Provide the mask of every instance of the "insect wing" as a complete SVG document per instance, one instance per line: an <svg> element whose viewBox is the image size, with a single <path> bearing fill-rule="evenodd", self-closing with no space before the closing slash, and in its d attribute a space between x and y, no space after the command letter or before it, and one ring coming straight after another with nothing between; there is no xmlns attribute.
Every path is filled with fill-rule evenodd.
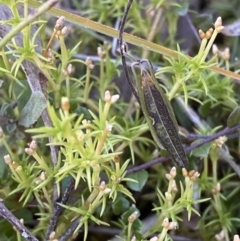
<svg viewBox="0 0 240 241"><path fill-rule="evenodd" d="M152 74L153 70L151 68L150 64L150 72L143 67L141 67L142 94L143 94L145 106L145 112L147 113L145 116L147 119L152 120L152 128L150 128L153 137L157 144L161 143L159 147L163 146L168 152L171 157L176 164L181 167L185 167L189 164L183 148L178 132L177 123L170 103L163 91Z"/></svg>
<svg viewBox="0 0 240 241"><path fill-rule="evenodd" d="M140 61L136 61L131 65L133 76L134 80L135 78L136 87L138 95L138 101L145 118L149 127L149 128L154 140L161 149L164 149L164 147L161 142L156 133L154 130L153 119L149 116L146 104L143 90L142 86L141 75L141 66L142 68ZM135 71L138 69L140 71Z"/></svg>

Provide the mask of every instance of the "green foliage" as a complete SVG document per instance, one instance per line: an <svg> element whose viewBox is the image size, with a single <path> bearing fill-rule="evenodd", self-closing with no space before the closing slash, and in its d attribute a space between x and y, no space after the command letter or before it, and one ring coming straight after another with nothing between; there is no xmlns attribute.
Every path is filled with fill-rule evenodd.
<svg viewBox="0 0 240 241"><path fill-rule="evenodd" d="M240 108L238 105L232 112L229 116L227 120L227 126L230 127L231 127L239 123L240 121Z"/></svg>
<svg viewBox="0 0 240 241"><path fill-rule="evenodd" d="M22 110L20 115L19 118L19 125L26 126L24 127L29 127L37 121L43 111L46 107L47 106L45 96L41 93L43 92L33 92L29 100L25 106Z"/></svg>
<svg viewBox="0 0 240 241"><path fill-rule="evenodd" d="M144 186L145 185L148 178L148 174L145 170L141 170L143 171L138 172L128 175L128 177L134 179L132 180L136 180L136 182L127 182L128 187L132 190L137 191L141 191L141 190Z"/></svg>

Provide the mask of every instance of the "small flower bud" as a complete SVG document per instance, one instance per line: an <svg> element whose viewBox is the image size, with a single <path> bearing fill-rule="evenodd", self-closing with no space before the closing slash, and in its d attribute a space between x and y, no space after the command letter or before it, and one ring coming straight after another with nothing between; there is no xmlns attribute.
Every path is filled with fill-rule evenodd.
<svg viewBox="0 0 240 241"><path fill-rule="evenodd" d="M221 184L219 183L217 183L215 187L212 189L212 193L214 194L218 194L221 190Z"/></svg>
<svg viewBox="0 0 240 241"><path fill-rule="evenodd" d="M94 66L91 58L89 57L88 56L85 62L87 66L87 68L92 69L94 68Z"/></svg>
<svg viewBox="0 0 240 241"><path fill-rule="evenodd" d="M13 169L17 170L16 169L18 168L19 164L13 161L12 164Z"/></svg>
<svg viewBox="0 0 240 241"><path fill-rule="evenodd" d="M5 155L4 158L5 163L8 165L9 165L13 162L12 161L10 157L10 155Z"/></svg>
<svg viewBox="0 0 240 241"><path fill-rule="evenodd" d="M183 176L186 177L188 176L188 171L184 168L183 167L182 172Z"/></svg>
<svg viewBox="0 0 240 241"><path fill-rule="evenodd" d="M222 26L222 18L220 17L218 17L214 24L214 27L217 28Z"/></svg>
<svg viewBox="0 0 240 241"><path fill-rule="evenodd" d="M84 135L83 131L79 130L76 132L77 138L77 140L80 141L80 142L84 140L85 134Z"/></svg>
<svg viewBox="0 0 240 241"><path fill-rule="evenodd" d="M62 73L65 77L69 76L68 72L66 72L68 71L64 69L63 68Z"/></svg>
<svg viewBox="0 0 240 241"><path fill-rule="evenodd" d="M229 60L230 58L230 49L229 48L225 48L225 50L223 52L223 56L222 56L224 60Z"/></svg>
<svg viewBox="0 0 240 241"><path fill-rule="evenodd" d="M72 64L68 64L67 69L68 76L69 74L70 76L73 72L73 68Z"/></svg>
<svg viewBox="0 0 240 241"><path fill-rule="evenodd" d="M90 130L91 128L91 121L89 120L84 119L82 122L82 123L86 129L86 130Z"/></svg>
<svg viewBox="0 0 240 241"><path fill-rule="evenodd" d="M29 148L33 149L31 150L36 150L37 146L37 144L36 140L32 140L29 146Z"/></svg>
<svg viewBox="0 0 240 241"><path fill-rule="evenodd" d="M60 35L61 37L61 31L59 30L57 30L56 35L56 36L58 39Z"/></svg>
<svg viewBox="0 0 240 241"><path fill-rule="evenodd" d="M221 184L219 183L217 183L216 188L216 189L219 193L221 190Z"/></svg>
<svg viewBox="0 0 240 241"><path fill-rule="evenodd" d="M105 102L110 102L111 100L111 96L110 91L106 90L105 93L105 94L104 98Z"/></svg>
<svg viewBox="0 0 240 241"><path fill-rule="evenodd" d="M138 213L136 210L134 213L129 216L128 221L129 223L133 223L137 218Z"/></svg>
<svg viewBox="0 0 240 241"><path fill-rule="evenodd" d="M112 128L113 126L107 122L106 123L106 127L105 127L108 132L111 132L112 130Z"/></svg>
<svg viewBox="0 0 240 241"><path fill-rule="evenodd" d="M92 59L89 57L87 57L85 61L86 65L91 65L92 63Z"/></svg>
<svg viewBox="0 0 240 241"><path fill-rule="evenodd" d="M172 167L172 169L170 170L170 174L174 179L176 175L176 167Z"/></svg>
<svg viewBox="0 0 240 241"><path fill-rule="evenodd" d="M32 155L35 151L33 149L29 148L25 148L25 152L29 155Z"/></svg>
<svg viewBox="0 0 240 241"><path fill-rule="evenodd" d="M103 181L102 181L99 186L99 188L101 191L105 191L104 190L106 187L106 183Z"/></svg>
<svg viewBox="0 0 240 241"><path fill-rule="evenodd" d="M40 181L42 180L37 179L36 181L35 179L35 184L38 185L43 182Z"/></svg>
<svg viewBox="0 0 240 241"><path fill-rule="evenodd" d="M105 51L103 51L101 47L98 47L97 50L97 55L102 59L104 59L106 55Z"/></svg>
<svg viewBox="0 0 240 241"><path fill-rule="evenodd" d="M192 170L188 172L188 176L191 177L195 174L195 170Z"/></svg>
<svg viewBox="0 0 240 241"><path fill-rule="evenodd" d="M219 33L221 33L224 28L224 26L221 26L214 29Z"/></svg>
<svg viewBox="0 0 240 241"><path fill-rule="evenodd" d="M53 230L49 236L49 239L52 240L55 238L56 233L55 233Z"/></svg>
<svg viewBox="0 0 240 241"><path fill-rule="evenodd" d="M55 29L57 30L61 30L62 29L64 25L65 19L62 15L56 22Z"/></svg>
<svg viewBox="0 0 240 241"><path fill-rule="evenodd" d="M55 61L55 57L54 54L53 54L51 49L49 48L48 48L46 56L50 61Z"/></svg>
<svg viewBox="0 0 240 241"><path fill-rule="evenodd" d="M62 28L64 29L61 30L61 35L64 36L67 34L68 28L66 26Z"/></svg>
<svg viewBox="0 0 240 241"><path fill-rule="evenodd" d="M168 218L164 218L162 225L164 228L168 229L169 223L169 219Z"/></svg>
<svg viewBox="0 0 240 241"><path fill-rule="evenodd" d="M111 98L110 103L113 104L114 103L119 99L120 95L116 94L117 95L113 95Z"/></svg>
<svg viewBox="0 0 240 241"><path fill-rule="evenodd" d="M109 188L105 188L103 192L105 194L107 194L111 192L111 189Z"/></svg>
<svg viewBox="0 0 240 241"><path fill-rule="evenodd" d="M234 235L233 241L240 241L239 235Z"/></svg>
<svg viewBox="0 0 240 241"><path fill-rule="evenodd" d="M68 97L62 97L61 100L61 109L64 111L69 111L70 107L70 105Z"/></svg>
<svg viewBox="0 0 240 241"><path fill-rule="evenodd" d="M214 30L212 29L214 28L210 28L206 33L205 35L206 39L210 39Z"/></svg>
<svg viewBox="0 0 240 241"><path fill-rule="evenodd" d="M167 180L169 180L169 181L173 179L172 174L171 176L168 172L167 174L165 174Z"/></svg>
<svg viewBox="0 0 240 241"><path fill-rule="evenodd" d="M214 55L218 55L219 54L219 50L216 44L213 44L212 48L212 52Z"/></svg>
<svg viewBox="0 0 240 241"><path fill-rule="evenodd" d="M120 162L120 158L117 154L117 156L115 156L113 160L115 163L119 163Z"/></svg>
<svg viewBox="0 0 240 241"><path fill-rule="evenodd" d="M134 235L131 240L132 241L136 241L137 240L135 235Z"/></svg>
<svg viewBox="0 0 240 241"><path fill-rule="evenodd" d="M196 172L190 177L190 180L194 182L195 181L197 180L200 175L200 173Z"/></svg>
<svg viewBox="0 0 240 241"><path fill-rule="evenodd" d="M175 230L177 227L177 222L170 222L168 228L170 230Z"/></svg>
<svg viewBox="0 0 240 241"><path fill-rule="evenodd" d="M224 239L224 235L225 237L223 229L221 232L215 235L215 238L219 241L223 241Z"/></svg>
<svg viewBox="0 0 240 241"><path fill-rule="evenodd" d="M170 194L172 193L165 192L165 196L167 200L171 202L173 199L172 195Z"/></svg>
<svg viewBox="0 0 240 241"><path fill-rule="evenodd" d="M215 142L217 146L217 147L221 148L223 144L227 141L227 138L224 136L222 136L218 138Z"/></svg>
<svg viewBox="0 0 240 241"><path fill-rule="evenodd" d="M41 172L40 177L39 178L42 182L46 180L46 176L45 172Z"/></svg>
<svg viewBox="0 0 240 241"><path fill-rule="evenodd" d="M206 35L200 28L198 32L201 39L207 38L206 37Z"/></svg>

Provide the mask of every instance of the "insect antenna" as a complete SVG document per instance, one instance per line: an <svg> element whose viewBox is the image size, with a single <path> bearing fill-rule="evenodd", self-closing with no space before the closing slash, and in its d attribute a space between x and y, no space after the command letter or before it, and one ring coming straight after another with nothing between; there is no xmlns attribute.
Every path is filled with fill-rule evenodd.
<svg viewBox="0 0 240 241"><path fill-rule="evenodd" d="M123 43L123 36L126 20L130 9L132 4L133 0L129 0L126 7L124 11L123 17L120 24L119 29L119 46L122 62L123 69L125 74L125 76L132 91L132 92L138 101L139 103L139 98L136 90L131 79L128 69L125 56L127 55L127 45L124 41ZM128 55L128 56L131 60L136 61L132 57Z"/></svg>

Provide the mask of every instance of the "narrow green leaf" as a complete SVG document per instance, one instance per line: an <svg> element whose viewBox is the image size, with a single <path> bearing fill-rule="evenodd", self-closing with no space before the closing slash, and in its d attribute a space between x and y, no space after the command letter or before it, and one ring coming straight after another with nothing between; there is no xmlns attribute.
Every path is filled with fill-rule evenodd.
<svg viewBox="0 0 240 241"><path fill-rule="evenodd" d="M0 154L1 152L0 161L0 179L2 179L4 175L4 173L6 169L7 165L4 160L4 155L8 154L8 153L4 146L0 146Z"/></svg>
<svg viewBox="0 0 240 241"><path fill-rule="evenodd" d="M230 127L231 127L239 123L240 121L240 108L238 105L231 113L228 118L227 121L227 126Z"/></svg>
<svg viewBox="0 0 240 241"><path fill-rule="evenodd" d="M128 175L128 177L137 181L137 183L133 182L131 182L127 181L127 186L131 189L135 191L141 191L141 190L145 184L148 178L148 172L144 170Z"/></svg>

